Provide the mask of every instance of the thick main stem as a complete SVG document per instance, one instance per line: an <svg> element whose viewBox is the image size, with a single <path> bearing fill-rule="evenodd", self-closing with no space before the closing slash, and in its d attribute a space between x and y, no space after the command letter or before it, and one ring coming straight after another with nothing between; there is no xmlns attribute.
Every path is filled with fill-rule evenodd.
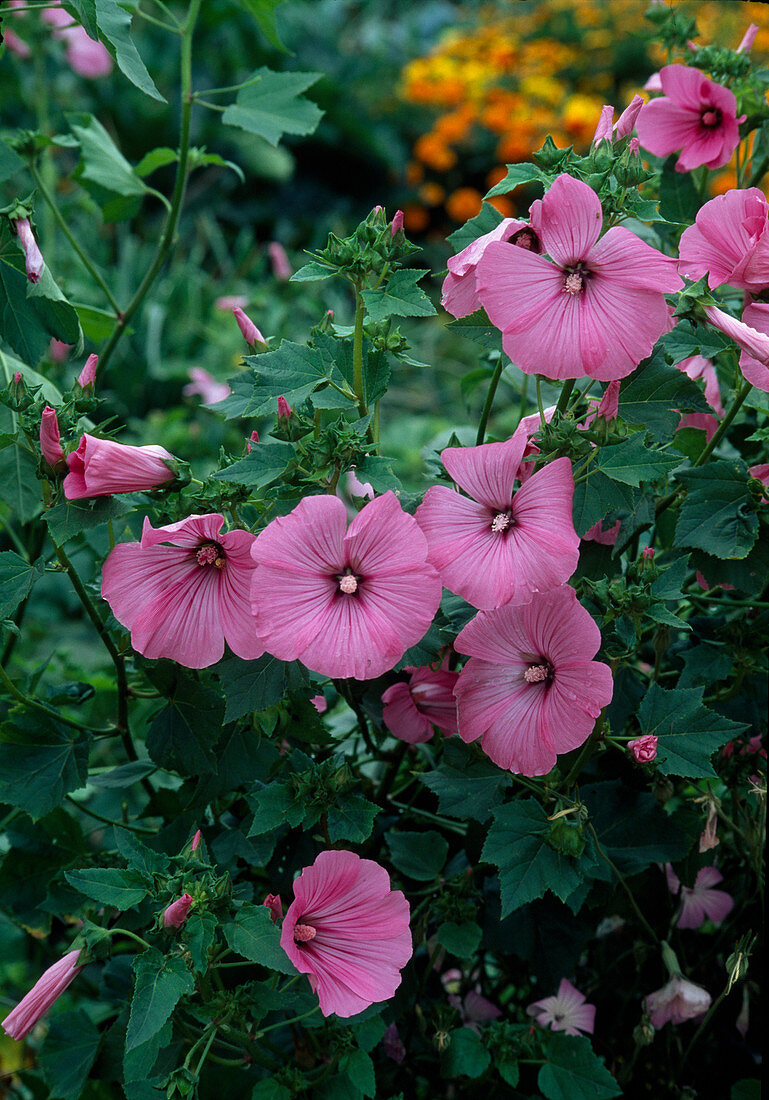
<svg viewBox="0 0 769 1100"><path fill-rule="evenodd" d="M556 408L559 413L563 414L566 409L573 390L575 385L575 379L567 379L564 384L559 397Z"/></svg>
<svg viewBox="0 0 769 1100"><path fill-rule="evenodd" d="M487 424L495 396L504 366L504 355L500 352L498 361L491 378L478 429L476 440L476 445L481 445L484 441Z"/></svg>
<svg viewBox="0 0 769 1100"><path fill-rule="evenodd" d="M364 417L368 412L365 396L363 368L363 326L365 310L365 305L362 295L360 285L356 283L355 288L356 304L353 346L353 376L354 388L358 404L359 416Z"/></svg>
<svg viewBox="0 0 769 1100"><path fill-rule="evenodd" d="M732 405L726 413L713 436L695 462L694 466L700 466L706 461L718 445L728 429L752 388L751 383L745 380L740 388Z"/></svg>

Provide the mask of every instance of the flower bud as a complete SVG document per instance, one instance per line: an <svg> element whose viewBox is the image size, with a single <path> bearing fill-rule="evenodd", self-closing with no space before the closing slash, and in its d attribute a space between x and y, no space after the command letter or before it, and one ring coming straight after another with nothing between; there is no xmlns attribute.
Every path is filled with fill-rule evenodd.
<svg viewBox="0 0 769 1100"><path fill-rule="evenodd" d="M266 340L257 327L250 319L240 307L234 307L232 311L242 334L246 342L252 347L257 343L266 346Z"/></svg>
<svg viewBox="0 0 769 1100"><path fill-rule="evenodd" d="M612 143L614 109L612 105L603 105L592 141L592 146L597 146L601 141L606 140Z"/></svg>
<svg viewBox="0 0 769 1100"><path fill-rule="evenodd" d="M280 281L289 281L293 270L285 249L279 242L273 241L268 246L268 252L272 266L274 277Z"/></svg>
<svg viewBox="0 0 769 1100"><path fill-rule="evenodd" d="M98 355L92 353L87 359L76 381L79 386L84 389L88 386L95 386L95 381L96 371L98 364Z"/></svg>
<svg viewBox="0 0 769 1100"><path fill-rule="evenodd" d="M46 404L42 414L40 428L40 440L41 452L48 465L54 468L64 461L65 456L60 441L60 434L56 411Z"/></svg>
<svg viewBox="0 0 769 1100"><path fill-rule="evenodd" d="M180 928L185 922L188 916L193 899L191 895L185 892L182 896L166 908L163 914L162 922L164 927L169 927Z"/></svg>
<svg viewBox="0 0 769 1100"><path fill-rule="evenodd" d="M253 430L251 435L246 445L247 449L247 453L251 453L253 443L259 443L259 434L257 430Z"/></svg>
<svg viewBox="0 0 769 1100"><path fill-rule="evenodd" d="M291 416L293 411L292 408L287 401L284 396L280 395L277 400L278 420L284 419L288 420Z"/></svg>
<svg viewBox="0 0 769 1100"><path fill-rule="evenodd" d="M644 100L642 96L635 94L631 102L621 114L614 128L614 137L618 140L627 136L632 132L638 115L641 109L644 105Z"/></svg>
<svg viewBox="0 0 769 1100"><path fill-rule="evenodd" d="M77 976L83 967L77 963L82 949L74 949L46 970L32 989L3 1021L1 1026L9 1037L19 1041L26 1036Z"/></svg>
<svg viewBox="0 0 769 1100"><path fill-rule="evenodd" d="M15 229L25 255L27 279L32 283L38 283L44 267L43 258L33 234L28 218L20 218L15 221Z"/></svg>
<svg viewBox="0 0 769 1100"><path fill-rule="evenodd" d="M177 477L177 460L161 446L134 446L122 444L112 440L103 440L84 433L76 450L67 456L68 473L64 482L64 493L68 500L122 493L151 490Z"/></svg>
<svg viewBox="0 0 769 1100"><path fill-rule="evenodd" d="M402 210L397 210L393 218L391 224L391 229L393 238L398 232L403 230L404 222L404 215Z"/></svg>
<svg viewBox="0 0 769 1100"><path fill-rule="evenodd" d="M267 894L263 904L270 912L271 918L274 924L283 918L283 909L280 895Z"/></svg>
<svg viewBox="0 0 769 1100"><path fill-rule="evenodd" d="M636 763L643 764L651 763L656 758L658 737L654 735L645 735L628 743L627 748Z"/></svg>
<svg viewBox="0 0 769 1100"><path fill-rule="evenodd" d="M758 25L751 23L747 29L737 49L736 53L744 53L750 51L759 28Z"/></svg>

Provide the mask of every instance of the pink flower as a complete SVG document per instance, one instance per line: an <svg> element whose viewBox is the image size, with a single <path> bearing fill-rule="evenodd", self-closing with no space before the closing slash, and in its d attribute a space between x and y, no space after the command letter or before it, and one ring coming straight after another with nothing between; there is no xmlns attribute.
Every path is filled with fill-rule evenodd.
<svg viewBox="0 0 769 1100"><path fill-rule="evenodd" d="M611 701L614 686L609 666L591 660L602 642L597 625L577 600L573 589L564 585L545 594L537 594L524 606L507 605L492 611L482 611L459 633L454 649L471 657L461 672L457 687L459 735L468 743L482 737L482 750L500 767L527 776L544 775L554 767L558 754L577 748L587 739L602 708Z"/></svg>
<svg viewBox="0 0 769 1100"><path fill-rule="evenodd" d="M95 384L95 380L98 363L98 355L92 353L87 359L76 381L78 385L82 388Z"/></svg>
<svg viewBox="0 0 769 1100"><path fill-rule="evenodd" d="M362 483L358 479L353 465L348 471L345 478L345 488L350 497L364 498L369 500L373 500L375 495L372 485L368 482Z"/></svg>
<svg viewBox="0 0 769 1100"><path fill-rule="evenodd" d="M612 105L603 105L592 141L592 145L596 146L603 140L607 140L611 145L613 136L613 123L614 109Z"/></svg>
<svg viewBox="0 0 769 1100"><path fill-rule="evenodd" d="M269 909L273 923L276 923L283 918L283 909L280 895L268 894L262 904Z"/></svg>
<svg viewBox="0 0 769 1100"><path fill-rule="evenodd" d="M729 89L708 79L698 69L681 65L668 65L660 70L661 87L665 95L646 104L639 113L636 128L641 145L656 156L666 156L681 149L675 169L680 172L688 171L703 165L709 169L722 168L729 160L739 141L739 125L745 117L736 118L736 98Z"/></svg>
<svg viewBox="0 0 769 1100"><path fill-rule="evenodd" d="M394 493L389 492L365 505L346 530L345 504L333 495L306 496L288 516L276 518L258 536L252 552L259 563L251 592L257 629L269 652L282 660L300 659L308 668L330 677L374 678L393 667L407 648L422 639L437 609L442 591L438 574L427 561L427 543L414 518L403 511Z"/></svg>
<svg viewBox="0 0 769 1100"><path fill-rule="evenodd" d="M729 333L743 349L739 362L743 375L753 386L765 392L769 392L769 304L761 302L747 302L742 315L742 323L746 326L750 326L748 336Z"/></svg>
<svg viewBox="0 0 769 1100"><path fill-rule="evenodd" d="M232 310L241 332L246 342L253 347L257 343L266 346L266 340L257 327L245 313L242 308L236 306Z"/></svg>
<svg viewBox="0 0 769 1100"><path fill-rule="evenodd" d="M67 456L68 473L64 481L64 492L67 499L74 499L153 489L176 478L175 458L162 447L156 445L144 446L125 445L112 440L103 440L85 433L81 438L77 450Z"/></svg>
<svg viewBox="0 0 769 1100"><path fill-rule="evenodd" d="M660 1029L668 1022L679 1024L704 1015L711 1003L711 997L707 991L682 977L670 978L665 986L644 998L645 1006L654 1029Z"/></svg>
<svg viewBox="0 0 769 1100"><path fill-rule="evenodd" d="M291 406L287 401L284 396L280 395L277 400L277 412L278 420L284 419L286 420L290 419L293 411Z"/></svg>
<svg viewBox="0 0 769 1100"><path fill-rule="evenodd" d="M752 477L762 482L765 487L769 487L769 464L757 464L757 465L750 467L748 471Z"/></svg>
<svg viewBox="0 0 769 1100"><path fill-rule="evenodd" d="M186 396L199 395L202 399L202 403L207 406L213 405L225 399L231 393L230 386L226 383L217 381L209 372L201 368L192 367L187 372L192 381L184 386L182 392Z"/></svg>
<svg viewBox="0 0 769 1100"><path fill-rule="evenodd" d="M81 952L80 949L74 949L46 970L32 989L10 1013L3 1021L2 1026L8 1036L15 1040L22 1040L35 1025L48 1011L61 994L65 991L84 967L76 965Z"/></svg>
<svg viewBox="0 0 769 1100"><path fill-rule="evenodd" d="M216 299L214 304L216 309L225 312L229 312L237 308L245 309L248 304L248 297L241 295L233 295L229 296L223 296Z"/></svg>
<svg viewBox="0 0 769 1100"><path fill-rule="evenodd" d="M440 571L442 584L478 608L488 609L509 603L524 603L536 592L546 591L565 582L578 566L579 540L572 523L573 476L569 458L558 458L528 478L522 487L512 492L527 442L525 433L516 433L509 441L464 448L446 448L440 458L453 480L470 495L466 497L444 485L429 488L415 516L428 541L428 560Z"/></svg>
<svg viewBox="0 0 769 1100"><path fill-rule="evenodd" d="M259 444L259 434L257 430L253 430L246 444L247 449L247 453L251 453L253 444Z"/></svg>
<svg viewBox="0 0 769 1100"><path fill-rule="evenodd" d="M40 440L41 452L45 461L54 469L65 457L60 441L60 433L56 411L51 407L46 405L42 413L40 428Z"/></svg>
<svg viewBox="0 0 769 1100"><path fill-rule="evenodd" d="M410 959L413 951L409 922L409 904L402 892L391 890L389 876L382 866L347 851L325 851L294 880L294 900L287 911L281 934L281 944L296 968L309 976L311 988L318 994L321 1012L325 1016L335 1013L343 1018L355 1015L373 1003L386 1000L393 996L401 981L400 971Z"/></svg>
<svg viewBox="0 0 769 1100"><path fill-rule="evenodd" d="M698 872L693 888L682 886L681 891L682 907L676 923L680 929L697 929L708 919L719 925L734 907L734 901L727 892L713 888L724 879L716 867L704 867Z"/></svg>
<svg viewBox="0 0 769 1100"><path fill-rule="evenodd" d="M11 29L7 28L2 31L2 40L8 50L17 55L20 59L25 60L30 59L32 52L28 44Z"/></svg>
<svg viewBox="0 0 769 1100"><path fill-rule="evenodd" d="M575 988L567 979L562 978L557 994L532 1003L526 1009L527 1014L536 1018L536 1022L542 1027L549 1027L554 1031L564 1031L567 1035L593 1034L596 1009L594 1005L587 1004L585 995Z"/></svg>
<svg viewBox="0 0 769 1100"><path fill-rule="evenodd" d="M525 221L505 218L495 228L474 241L447 261L448 274L443 283L441 305L456 318L467 316L481 307L476 285L477 265L486 247L493 242L513 239L512 243L537 253L541 252L541 245L535 233Z"/></svg>
<svg viewBox="0 0 769 1100"><path fill-rule="evenodd" d="M398 210L393 217L391 224L391 233L393 237L399 232L403 230L404 222L404 214L402 210Z"/></svg>
<svg viewBox="0 0 769 1100"><path fill-rule="evenodd" d="M677 365L678 369L683 371L692 380L702 379L704 382L706 399L719 416L724 416L724 411L717 376L712 361L700 355L695 355L680 361Z"/></svg>
<svg viewBox="0 0 769 1100"><path fill-rule="evenodd" d="M644 90L652 92L662 92L662 86L661 75L659 71L658 71L651 74L644 85Z"/></svg>
<svg viewBox="0 0 769 1100"><path fill-rule="evenodd" d="M15 220L14 224L16 232L25 255L25 264L27 277L30 283L38 283L44 268L44 261L32 231L30 223L28 218L20 218Z"/></svg>
<svg viewBox="0 0 769 1100"><path fill-rule="evenodd" d="M521 464L518 470L518 479L522 486L534 472L534 463L526 461L528 457L540 454L540 448L532 439L541 430L541 415L537 412L521 419L514 432L512 438L517 439L523 436L525 443ZM556 410L556 405L544 409L544 419L546 423L550 422Z"/></svg>
<svg viewBox="0 0 769 1100"><path fill-rule="evenodd" d="M249 532L236 530L222 534L223 515L192 515L183 520L154 530L146 517L140 542L118 544L112 551L103 566L102 597L109 603L116 618L131 631L132 648L149 659L168 658L190 668L204 668L216 662L223 656L225 640L234 654L248 661L263 655L264 647L257 638L249 599L250 583L256 564L249 553L255 540Z"/></svg>
<svg viewBox="0 0 769 1100"><path fill-rule="evenodd" d="M469 990L463 1000L458 994L450 994L447 999L452 1006L460 1013L462 1020L462 1025L480 1034L479 1024L491 1020L498 1019L502 1014L501 1009L481 994L479 985L475 990Z"/></svg>
<svg viewBox="0 0 769 1100"><path fill-rule="evenodd" d="M193 899L191 894L185 892L181 897L167 907L163 914L162 922L164 927L169 927L180 928L185 922L188 916Z"/></svg>
<svg viewBox="0 0 769 1100"><path fill-rule="evenodd" d="M713 849L720 844L720 840L717 835L717 830L718 816L715 804L711 802L709 808L708 816L705 828L700 837L698 850L700 854Z"/></svg>
<svg viewBox="0 0 769 1100"><path fill-rule="evenodd" d="M293 270L285 249L279 242L273 241L268 246L268 252L272 267L274 277L280 281L289 281Z"/></svg>
<svg viewBox="0 0 769 1100"><path fill-rule="evenodd" d="M310 701L319 714L325 713L328 708L328 705L324 695L320 694L312 697Z"/></svg>
<svg viewBox="0 0 769 1100"><path fill-rule="evenodd" d="M594 541L603 545L615 545L621 528L621 521L617 520L612 527L605 530L601 521L599 521L583 534L582 541Z"/></svg>
<svg viewBox="0 0 769 1100"><path fill-rule="evenodd" d="M751 23L747 29L736 51L738 53L748 52L752 47L757 33L759 29L758 25Z"/></svg>
<svg viewBox="0 0 769 1100"><path fill-rule="evenodd" d="M682 283L676 271L676 260L662 255L624 227L613 227L601 237L602 215L599 198L588 185L566 174L557 178L544 198L531 204L531 225L551 259L501 241L489 243L477 265L477 290L492 323L503 332L503 348L520 370L559 379L588 376L608 381L628 375L649 352L658 338L673 326L663 292L681 289Z"/></svg>
<svg viewBox="0 0 769 1100"><path fill-rule="evenodd" d="M202 835L200 829L197 829L192 839L191 844L191 852L194 853L197 849L200 843Z"/></svg>
<svg viewBox="0 0 769 1100"><path fill-rule="evenodd" d="M65 40L65 57L72 70L79 75L91 79L97 79L108 75L112 72L113 62L111 55L103 44L90 38L82 26L75 26L59 33Z"/></svg>
<svg viewBox="0 0 769 1100"><path fill-rule="evenodd" d="M743 986L742 1002L739 1014L735 1022L735 1026L744 1041L749 1027L749 989L746 982Z"/></svg>
<svg viewBox="0 0 769 1100"><path fill-rule="evenodd" d="M712 199L702 206L696 216L695 224L685 229L681 237L679 249L679 272L688 278L696 281L708 272L708 285L712 289L725 284L757 294L769 285L769 205L762 191L754 187L747 189L733 189Z"/></svg>
<svg viewBox="0 0 769 1100"><path fill-rule="evenodd" d="M644 98L636 93L630 103L622 113L614 127L614 138L618 140L630 135L636 123L637 118L642 108L645 104Z"/></svg>
<svg viewBox="0 0 769 1100"><path fill-rule="evenodd" d="M642 764L650 763L656 758L657 752L657 744L658 738L654 735L645 735L627 743L627 747L631 755L636 762Z"/></svg>
<svg viewBox="0 0 769 1100"><path fill-rule="evenodd" d="M453 691L458 679L458 673L445 670L435 671L428 666L419 668L409 667L404 671L411 673L409 681L395 684L383 692L383 722L394 736L410 744L428 741L433 737L433 724L449 736L457 733L457 709Z"/></svg>
<svg viewBox="0 0 769 1100"><path fill-rule="evenodd" d="M55 338L52 338L49 345L49 355L52 361L57 363L66 361L73 345L60 341Z"/></svg>
<svg viewBox="0 0 769 1100"><path fill-rule="evenodd" d="M618 408L620 387L620 382L617 380L609 382L599 402L596 398L590 398L591 408L582 424L577 426L582 430L586 430L597 420L603 420L607 423L617 419L619 414Z"/></svg>
<svg viewBox="0 0 769 1100"><path fill-rule="evenodd" d="M406 1054L406 1049L400 1037L396 1023L392 1022L386 1029L382 1039L382 1044L385 1054L394 1061L399 1064L404 1061Z"/></svg>
<svg viewBox="0 0 769 1100"><path fill-rule="evenodd" d="M649 546L648 546L643 549L642 554L642 559L651 561L655 555L655 549ZM656 745L656 738L655 743Z"/></svg>

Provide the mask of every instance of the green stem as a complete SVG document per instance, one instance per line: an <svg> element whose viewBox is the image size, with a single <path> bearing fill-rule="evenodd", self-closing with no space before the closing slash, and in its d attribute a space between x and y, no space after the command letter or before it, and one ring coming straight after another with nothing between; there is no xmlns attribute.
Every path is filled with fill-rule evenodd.
<svg viewBox="0 0 769 1100"><path fill-rule="evenodd" d="M239 91L258 82L262 79L261 75L250 78L243 82L234 85L208 89L204 89L199 93L195 95L203 95L207 96L211 95L226 94Z"/></svg>
<svg viewBox="0 0 769 1100"><path fill-rule="evenodd" d="M496 392L505 364L505 356L500 352L497 364L491 378L486 398L481 415L476 440L476 446L483 444L487 425Z"/></svg>
<svg viewBox="0 0 769 1100"><path fill-rule="evenodd" d="M103 823L117 828L121 828L142 835L156 835L156 830L146 829L109 818L94 811L79 802L70 795L65 797L79 810L89 816Z"/></svg>
<svg viewBox="0 0 769 1100"><path fill-rule="evenodd" d="M0 683L6 688L7 692L19 702L31 709L36 710L50 718L81 731L90 732L107 732L105 731L95 731L89 726L69 718L38 700L22 692L10 679L2 666L0 664Z"/></svg>
<svg viewBox="0 0 769 1100"><path fill-rule="evenodd" d="M562 785L566 790L579 776L584 766L593 753L600 737L603 726L603 715L598 720L588 739L583 746L575 762L566 777Z"/></svg>
<svg viewBox="0 0 769 1100"><path fill-rule="evenodd" d="M152 24L172 33L177 34L181 33L178 22L173 25L155 17L137 7L136 14Z"/></svg>
<svg viewBox="0 0 769 1100"><path fill-rule="evenodd" d="M705 1015L689 1043L684 1053L680 1063L680 1069L683 1069L691 1051L708 1025L713 1016L727 995L728 986L724 988Z"/></svg>
<svg viewBox="0 0 769 1100"><path fill-rule="evenodd" d="M556 407L556 411L562 414L565 412L570 398L575 385L575 379L567 379L564 383Z"/></svg>
<svg viewBox="0 0 769 1100"><path fill-rule="evenodd" d="M467 836L467 825L446 818L404 803L391 799L389 804L397 808L405 810L417 816L440 825L444 828L463 836Z"/></svg>
<svg viewBox="0 0 769 1100"><path fill-rule="evenodd" d="M126 929L116 927L112 929L106 930L109 937L112 937L118 935L123 935L133 940L145 949L151 949L151 945L145 940L133 932Z"/></svg>
<svg viewBox="0 0 769 1100"><path fill-rule="evenodd" d="M355 287L356 304L354 332L353 355L353 375L354 387L358 405L359 414L362 418L367 415L368 411L365 399L363 368L363 327L365 311L365 306L362 295L360 283L356 282Z"/></svg>
<svg viewBox="0 0 769 1100"><path fill-rule="evenodd" d="M319 1011L319 1004L304 1013L289 1019L268 1026L257 1031L256 1036L257 1040L270 1031L297 1023Z"/></svg>
<svg viewBox="0 0 769 1100"><path fill-rule="evenodd" d="M695 467L702 465L718 445L728 429L752 388L751 383L745 380L739 390L732 405L722 419L715 433L694 464Z"/></svg>
<svg viewBox="0 0 769 1100"><path fill-rule="evenodd" d="M536 391L537 403L540 416L540 421L541 427L546 427L546 422L543 403L541 393L541 377L536 374Z"/></svg>
<svg viewBox="0 0 769 1100"><path fill-rule="evenodd" d="M194 1072L197 1076L199 1074L212 1046L217 1034L217 1028L213 1027L210 1034Z"/></svg>
<svg viewBox="0 0 769 1100"><path fill-rule="evenodd" d="M587 828L593 838L596 849L599 855L607 864L613 872L625 892L638 919L655 943L660 943L657 935L642 913L624 877L601 845L594 826L588 821Z"/></svg>

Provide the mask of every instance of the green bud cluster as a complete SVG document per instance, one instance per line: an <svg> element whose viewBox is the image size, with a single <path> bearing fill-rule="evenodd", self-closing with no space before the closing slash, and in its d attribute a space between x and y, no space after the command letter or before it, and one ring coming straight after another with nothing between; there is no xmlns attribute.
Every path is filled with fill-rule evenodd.
<svg viewBox="0 0 769 1100"><path fill-rule="evenodd" d="M393 233L391 224L386 221L384 212L380 206L371 211L349 236L342 238L330 232L326 248L310 254L316 262L327 267L330 275L335 272L355 281L364 280L372 275L382 277L403 265L404 261L420 249L406 241L402 228Z"/></svg>

